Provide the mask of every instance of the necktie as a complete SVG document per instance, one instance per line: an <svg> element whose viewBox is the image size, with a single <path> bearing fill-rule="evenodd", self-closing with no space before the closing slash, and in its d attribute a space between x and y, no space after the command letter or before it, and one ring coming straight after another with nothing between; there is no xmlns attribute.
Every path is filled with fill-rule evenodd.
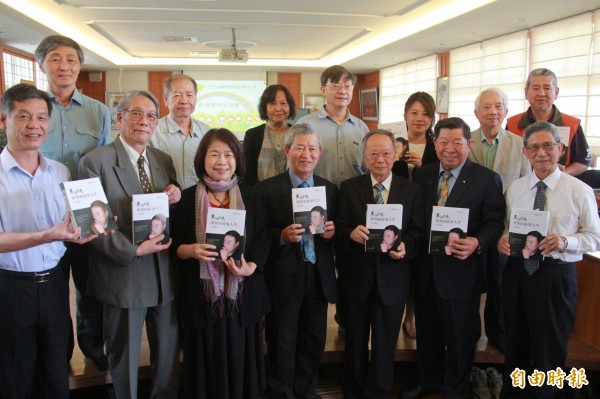
<svg viewBox="0 0 600 399"><path fill-rule="evenodd" d="M545 202L545 191L547 186L546 185L543 181L539 181L536 185L537 189L535 197L533 209L542 211L544 210Z"/></svg>
<svg viewBox="0 0 600 399"><path fill-rule="evenodd" d="M439 196L437 204L437 206L445 206L446 203L449 195L449 188L448 181L452 175L449 171L446 171L442 172L442 180L440 185Z"/></svg>
<svg viewBox="0 0 600 399"><path fill-rule="evenodd" d="M302 237L302 248L305 260L306 260L314 264L316 263L316 256L314 242L314 237L306 225L305 229L306 229ZM304 181L297 188L305 188L309 187L308 183Z"/></svg>
<svg viewBox="0 0 600 399"><path fill-rule="evenodd" d="M545 195L546 185L543 181L539 181L536 185L537 189L534 201L533 209L543 211L545 206ZM531 275L539 268L539 260L530 260L526 259L524 262L524 266L528 274Z"/></svg>
<svg viewBox="0 0 600 399"><path fill-rule="evenodd" d="M145 159L141 154L137 161L138 166L138 170L140 181L143 191L145 194L149 193L153 193L152 188L148 175L146 173L144 165L145 161Z"/></svg>
<svg viewBox="0 0 600 399"><path fill-rule="evenodd" d="M375 191L376 189L375 203L378 204L384 204L383 196L382 195L382 191L386 188L381 184L378 183L374 185Z"/></svg>

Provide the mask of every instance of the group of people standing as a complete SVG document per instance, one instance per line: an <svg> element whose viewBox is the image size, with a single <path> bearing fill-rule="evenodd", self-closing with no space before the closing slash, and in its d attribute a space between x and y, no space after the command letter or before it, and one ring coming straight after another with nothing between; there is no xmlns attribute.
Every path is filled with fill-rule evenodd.
<svg viewBox="0 0 600 399"><path fill-rule="evenodd" d="M283 85L270 85L260 98L259 113L266 123L248 131L243 144L227 129L213 129L193 119L197 88L191 76L173 75L164 82L164 99L170 114L159 119L160 101L148 91L128 91L117 108L118 137L109 144L110 121L106 107L76 91L75 84L84 55L76 42L63 36L49 36L39 45L35 56L50 82L49 94L26 85L15 85L2 95L1 127L6 129L8 145L0 155L0 320L0 358L1 398L68 398L69 314L67 281L70 266L78 291L77 338L83 353L101 369L110 369L116 398L137 398L137 376L143 324L151 350L152 398L258 398L265 389L272 398L320 398L315 389L325 344L328 304L337 302L340 322L345 329L344 392L347 398L389 398L393 385L395 348L407 304L404 330L417 339L418 384L400 393L404 399L441 391L445 398L465 398L471 395L470 373L479 332L479 305L482 292L492 296L488 325L495 326L495 343L506 351L506 369L550 370L565 364L567 339L573 324L576 291L574 262L600 244L600 223L591 189L567 174L581 172L590 162L584 135L575 119L559 112L552 103L559 91L551 71L533 70L524 92L532 106L516 123L523 138L500 127L507 113L507 98L497 89L484 90L474 104L481 128L473 132L460 118L446 118L435 124L435 102L423 91L411 95L404 108L408 134L402 158L396 159L397 140L388 130L371 130L348 111L357 77L341 65L328 68L321 74L321 89L327 105L290 126L287 121L295 115L294 99ZM82 238L71 222L58 184L63 180L99 177L119 228ZM532 208L540 180L545 186L543 204L552 213L549 234L537 244L545 257L533 275L525 271L522 259L510 257L505 218L512 207ZM131 241L131 195L165 191L171 204L169 239L160 234L136 244ZM244 250L239 260L220 254L215 246L205 243L207 214L210 207L245 210ZM391 247L380 253L365 253L367 204L403 204L403 218ZM466 234L448 242L445 256L428 254L428 232L434 205L470 209ZM316 230L293 222L292 188L325 187L328 216ZM559 163L563 145L556 127L547 120L573 129L564 165ZM506 378L502 397L524 397ZM554 387L528 390L533 397L555 397ZM184 349L180 381L179 343ZM262 336L267 342L265 362Z"/></svg>

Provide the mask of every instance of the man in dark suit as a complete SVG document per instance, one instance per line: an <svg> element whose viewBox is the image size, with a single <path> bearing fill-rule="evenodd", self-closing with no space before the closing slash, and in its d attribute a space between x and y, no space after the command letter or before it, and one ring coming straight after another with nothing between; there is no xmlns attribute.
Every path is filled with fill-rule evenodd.
<svg viewBox="0 0 600 399"><path fill-rule="evenodd" d="M259 183L258 187L263 194L269 214L269 227L271 238L271 247L265 270L265 277L268 287L272 309L266 318L266 337L268 352L268 385L271 396L275 398L318 398L314 391L318 377L318 369L324 349L326 336L328 303L334 303L336 298L336 285L333 248L334 224L332 220L335 214L337 187L329 181L313 174L321 153L320 137L311 125L302 123L291 126L285 148L290 170ZM327 205L327 221L325 225L325 232L313 235L306 226L294 223L292 200L292 188L325 186Z"/></svg>
<svg viewBox="0 0 600 399"><path fill-rule="evenodd" d="M425 199L425 227L431 228L432 206L443 206L469 209L467 237L454 240L449 244L451 255L428 255L428 241L423 239L419 254L415 295L417 331L418 379L419 385L403 392L401 398L418 398L426 394L443 390L443 398L462 398L471 397L470 377L478 334L480 296L484 289L485 281L482 252L495 245L502 231L505 206L502 195L502 183L498 174L467 159L470 146L470 128L461 118L447 118L437 123L434 132L435 149L440 162L416 170L413 176L414 181L421 185Z"/></svg>
<svg viewBox="0 0 600 399"><path fill-rule="evenodd" d="M394 162L394 138L391 133L381 130L371 130L363 140L363 159L371 173L344 181L340 187L336 221L338 231L336 235L336 260L339 272L339 282L340 296L347 304L343 315L346 322L346 338L344 366L344 392L346 398L388 398L393 385L395 349L406 299L409 293L409 262L416 254L418 240L422 237L423 223L423 203L420 188L409 180L392 174L391 170ZM397 247L386 253L365 253L365 245L369 232L366 226L367 204L403 204L401 241ZM371 357L369 363L369 338L371 342Z"/></svg>
<svg viewBox="0 0 600 399"><path fill-rule="evenodd" d="M132 91L125 95L118 107L117 121L120 129L120 135L113 143L93 151L81 159L79 167L79 178L99 177L114 215L118 216L118 231L93 242L90 249L90 277L88 285L88 292L103 303L104 337L113 384L117 398L137 398L137 367L141 344L141 334L145 320L152 359L153 381L151 397L162 398L177 398L178 367L179 361L175 299L175 267L171 265L169 253L170 240L164 245L162 234L136 245L132 241L132 195L165 191L168 195L170 204L177 204L182 194L177 186L174 166L171 157L159 150L147 146L158 120L159 103L151 93L144 91Z"/></svg>

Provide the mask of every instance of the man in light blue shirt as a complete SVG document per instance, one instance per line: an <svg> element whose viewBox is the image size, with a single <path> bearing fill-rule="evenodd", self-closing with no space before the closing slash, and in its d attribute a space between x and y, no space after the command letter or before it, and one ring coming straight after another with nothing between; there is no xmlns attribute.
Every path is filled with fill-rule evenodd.
<svg viewBox="0 0 600 399"><path fill-rule="evenodd" d="M297 123L309 123L316 129L321 139L323 152L321 160L315 169L315 173L339 186L342 181L364 174L366 170L362 157L363 151L363 139L369 130L364 122L350 113L348 107L353 97L353 91L356 80L355 76L343 66L335 65L326 69L321 75L321 91L326 98L326 105L318 111L300 118Z"/></svg>
<svg viewBox="0 0 600 399"><path fill-rule="evenodd" d="M163 118L159 120L155 132L152 136L150 145L167 153L172 157L177 176L177 180L182 190L197 184L198 180L194 166L194 158L202 136L210 129L208 125L191 117L196 105L197 84L192 77L182 74L176 74L168 77L163 84L164 94L164 101L169 109L169 114Z"/></svg>
<svg viewBox="0 0 600 399"><path fill-rule="evenodd" d="M77 180L77 172L80 158L92 150L109 143L111 126L109 110L105 105L80 93L76 88L76 83L84 57L81 47L69 37L54 35L44 38L35 51L35 57L41 69L47 76L49 84L49 93L54 111L51 118L51 127L46 141L40 148L40 152L46 157L62 163L68 168L73 179ZM77 292L77 327L78 343L84 355L92 360L99 370L107 370L107 364L102 341L102 308L100 303L86 294L86 290L89 271L87 247L68 243L66 252L61 262L67 273L72 266L73 278ZM72 350L66 355L70 358Z"/></svg>
<svg viewBox="0 0 600 399"><path fill-rule="evenodd" d="M28 398L32 387L36 385L40 397L63 399L69 398L67 350L70 325L68 291L68 281L58 264L65 251L64 241L83 243L92 240L95 235L79 241L80 229L74 229L67 212L59 184L70 179L66 166L40 155L39 148L47 137L50 125L51 101L47 94L30 85L20 84L9 88L2 97L2 111L0 115L0 127L6 129L8 145L0 155L0 316L3 326L0 330L0 371L3 398Z"/></svg>

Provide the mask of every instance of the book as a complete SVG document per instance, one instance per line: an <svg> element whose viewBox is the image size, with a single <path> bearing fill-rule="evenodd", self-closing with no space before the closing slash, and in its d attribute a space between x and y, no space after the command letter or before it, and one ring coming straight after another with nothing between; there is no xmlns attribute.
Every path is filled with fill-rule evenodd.
<svg viewBox="0 0 600 399"><path fill-rule="evenodd" d="M327 219L327 212L326 189L323 185L319 187L292 188L292 202L294 223L302 225L305 229L304 234L312 233L313 235L325 232L324 226Z"/></svg>
<svg viewBox="0 0 600 399"><path fill-rule="evenodd" d="M98 177L93 178L71 181L60 183L60 187L66 200L67 208L71 215L71 220L75 228L81 228L81 239L93 234L104 234L106 231L118 229L117 223L113 220L113 216L104 190Z"/></svg>
<svg viewBox="0 0 600 399"><path fill-rule="evenodd" d="M144 241L155 237L163 233L164 237L161 243L166 244L169 240L169 208L168 195L165 193L152 193L148 194L136 194L132 195L132 238L134 244L139 244Z"/></svg>
<svg viewBox="0 0 600 399"><path fill-rule="evenodd" d="M365 252L382 252L386 253L392 250L396 252L401 240L401 236L403 212L403 206L400 204L367 204L366 226L369 231L368 239L365 243Z"/></svg>
<svg viewBox="0 0 600 399"><path fill-rule="evenodd" d="M447 246L448 241L458 238L466 238L466 233L468 229L469 208L443 207L434 206L432 212L429 248L429 253L437 255L451 255L450 250Z"/></svg>
<svg viewBox="0 0 600 399"><path fill-rule="evenodd" d="M241 210L209 207L207 213L207 223L205 231L206 235L205 244L212 244L216 246L215 252L219 252L219 258L223 260L232 259L239 261L244 250L245 242L245 222L246 210Z"/></svg>
<svg viewBox="0 0 600 399"><path fill-rule="evenodd" d="M534 260L539 260L544 258L538 250L539 242L547 235L550 212L546 211L512 208L509 221L509 242L511 249L511 256Z"/></svg>

